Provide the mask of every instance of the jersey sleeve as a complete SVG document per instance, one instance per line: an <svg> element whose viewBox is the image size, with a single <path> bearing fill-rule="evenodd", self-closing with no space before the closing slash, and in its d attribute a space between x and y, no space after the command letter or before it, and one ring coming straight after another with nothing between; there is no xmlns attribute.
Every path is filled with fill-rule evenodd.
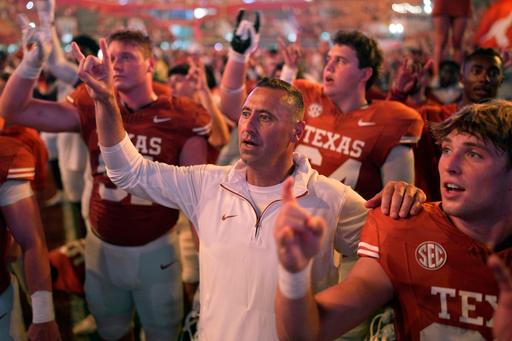
<svg viewBox="0 0 512 341"><path fill-rule="evenodd" d="M11 205L22 199L29 197L33 194L29 181L9 180L0 185L0 206L6 206Z"/></svg>
<svg viewBox="0 0 512 341"><path fill-rule="evenodd" d="M376 210L381 210L378 208L370 211L366 222L362 230L361 235L360 241L358 246L357 255L360 257L368 257L376 259L380 259L380 241L379 230L377 221L376 216Z"/></svg>
<svg viewBox="0 0 512 341"><path fill-rule="evenodd" d="M5 138L5 137L0 140L1 145L0 156L0 183L10 180L21 180L32 181L34 180L36 168L34 156L22 143L11 138Z"/></svg>
<svg viewBox="0 0 512 341"><path fill-rule="evenodd" d="M42 190L45 186L45 180L47 171L48 153L44 143L40 137L38 132L34 129L16 125L8 128L2 131L2 135L19 141L30 153L34 159L34 178L31 184L32 188L36 190Z"/></svg>
<svg viewBox="0 0 512 341"><path fill-rule="evenodd" d="M95 108L94 103L89 95L85 86L85 84L80 84L75 90L66 96L66 101L75 106L79 114L80 123L81 129L81 133L85 141L87 141L89 135L96 125L95 120Z"/></svg>
<svg viewBox="0 0 512 341"><path fill-rule="evenodd" d="M378 164L383 164L389 155L390 151L395 147L399 145L404 145L413 146L417 144L421 136L424 123L419 113L415 110L401 103L393 101L381 101L376 112L375 119L382 123L383 129L376 143L376 147L372 152Z"/></svg>
<svg viewBox="0 0 512 341"><path fill-rule="evenodd" d="M416 144L420 139L423 126L423 121L421 117L417 111L400 103L394 103L393 110L392 114L396 124L400 138L400 144Z"/></svg>

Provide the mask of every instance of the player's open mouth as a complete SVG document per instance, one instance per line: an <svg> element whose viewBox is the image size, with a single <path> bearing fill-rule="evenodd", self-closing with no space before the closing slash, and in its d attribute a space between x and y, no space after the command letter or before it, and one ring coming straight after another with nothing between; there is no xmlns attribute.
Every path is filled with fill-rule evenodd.
<svg viewBox="0 0 512 341"><path fill-rule="evenodd" d="M486 87L476 87L475 89L474 87L474 92L479 95L489 95L490 91L491 90Z"/></svg>
<svg viewBox="0 0 512 341"><path fill-rule="evenodd" d="M257 146L257 143L251 140L243 140L242 143L243 145L248 146Z"/></svg>
<svg viewBox="0 0 512 341"><path fill-rule="evenodd" d="M446 183L445 182L444 187L448 192L460 192L464 191L464 188L455 184L451 183Z"/></svg>

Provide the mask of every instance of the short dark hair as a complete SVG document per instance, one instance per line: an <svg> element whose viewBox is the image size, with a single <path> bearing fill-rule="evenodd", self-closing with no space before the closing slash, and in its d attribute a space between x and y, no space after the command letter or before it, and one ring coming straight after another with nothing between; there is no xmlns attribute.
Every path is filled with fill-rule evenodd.
<svg viewBox="0 0 512 341"><path fill-rule="evenodd" d="M175 74L182 75L187 75L189 71L189 64L187 63L181 63L176 65L169 69L168 74L169 79L171 76ZM209 89L213 89L217 86L217 82L212 68L210 65L204 65L207 84Z"/></svg>
<svg viewBox="0 0 512 341"><path fill-rule="evenodd" d="M507 153L508 164L509 168L512 167L512 102L496 99L485 103L468 105L462 108L455 114L442 122L430 124L432 133L438 143L441 143L451 132L455 131L471 135L493 144L499 152Z"/></svg>
<svg viewBox="0 0 512 341"><path fill-rule="evenodd" d="M264 77L255 85L255 89L259 87L262 88L267 88L285 91L288 98L288 102L293 108L293 117L298 121L302 121L304 116L304 104L302 96L299 90L289 83L279 79L274 78Z"/></svg>
<svg viewBox="0 0 512 341"><path fill-rule="evenodd" d="M471 61L476 58L481 56L483 57L487 57L491 59L498 58L500 61L500 68L503 73L503 59L499 52L492 48L476 48L474 51L464 57L463 66L464 66Z"/></svg>
<svg viewBox="0 0 512 341"><path fill-rule="evenodd" d="M366 89L369 89L375 82L378 78L383 59L382 53L378 46L377 42L373 39L358 31L339 31L334 35L333 43L337 45L345 45L349 46L355 50L358 59L358 63L359 68L363 68L370 67L372 70L372 74L366 84Z"/></svg>
<svg viewBox="0 0 512 341"><path fill-rule="evenodd" d="M153 55L152 47L152 43L151 39L147 35L140 31L130 30L120 30L122 31L117 31L113 33L109 36L107 40L109 44L114 41L118 41L123 43L130 44L140 47L143 53L146 58L151 58Z"/></svg>
<svg viewBox="0 0 512 341"><path fill-rule="evenodd" d="M445 67L454 69L455 70L460 71L460 65L456 62L452 60L446 59L444 60L442 60L439 64L439 69L445 68Z"/></svg>
<svg viewBox="0 0 512 341"><path fill-rule="evenodd" d="M84 55L92 55L97 56L100 47L97 41L88 35L82 34L74 37L73 40L76 44L77 43L80 48L80 49Z"/></svg>

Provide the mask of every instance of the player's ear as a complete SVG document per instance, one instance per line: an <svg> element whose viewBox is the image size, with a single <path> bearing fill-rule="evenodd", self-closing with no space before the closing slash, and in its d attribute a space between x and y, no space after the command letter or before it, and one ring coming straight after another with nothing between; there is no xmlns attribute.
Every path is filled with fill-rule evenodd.
<svg viewBox="0 0 512 341"><path fill-rule="evenodd" d="M373 69L370 67L366 67L362 69L363 73L362 74L362 79L366 84L373 74Z"/></svg>
<svg viewBox="0 0 512 341"><path fill-rule="evenodd" d="M305 128L305 123L304 121L300 121L296 123L293 130L291 138L291 142L295 144L296 143L300 140L304 132Z"/></svg>
<svg viewBox="0 0 512 341"><path fill-rule="evenodd" d="M152 74L154 70L155 62L155 57L153 56L149 58L148 59L148 65L147 72L151 73Z"/></svg>

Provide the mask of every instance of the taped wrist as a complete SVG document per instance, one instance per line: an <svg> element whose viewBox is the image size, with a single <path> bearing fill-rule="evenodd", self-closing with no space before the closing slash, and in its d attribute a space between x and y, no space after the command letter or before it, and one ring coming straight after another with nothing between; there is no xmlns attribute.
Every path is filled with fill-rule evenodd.
<svg viewBox="0 0 512 341"><path fill-rule="evenodd" d="M292 68L285 64L282 69L280 75L280 79L289 83L292 83L296 78L298 70L297 68Z"/></svg>
<svg viewBox="0 0 512 341"><path fill-rule="evenodd" d="M283 267L279 263L278 274L278 283L280 291L282 295L289 299L296 299L304 297L310 289L311 283L311 277L312 261L309 261L308 265L301 271L294 273L290 272Z"/></svg>
<svg viewBox="0 0 512 341"><path fill-rule="evenodd" d="M45 323L51 321L55 319L52 295L50 291L36 291L31 295L32 307L33 318L32 323Z"/></svg>
<svg viewBox="0 0 512 341"><path fill-rule="evenodd" d="M38 66L30 65L32 64L28 61L24 59L16 69L13 73L17 75L21 78L28 79L38 79L42 69L42 66Z"/></svg>
<svg viewBox="0 0 512 341"><path fill-rule="evenodd" d="M240 93L244 90L245 86L245 84L244 83L241 87L234 89L228 88L224 86L221 83L220 88L220 90L225 93L228 94L236 94Z"/></svg>
<svg viewBox="0 0 512 341"><path fill-rule="evenodd" d="M228 58L231 60L232 60L237 63L244 64L248 61L249 57L249 55L242 54L232 49L230 49L228 54Z"/></svg>
<svg viewBox="0 0 512 341"><path fill-rule="evenodd" d="M51 26L54 23L55 13L53 0L38 0L34 3L36 4L36 9L37 11L40 24L41 25Z"/></svg>

